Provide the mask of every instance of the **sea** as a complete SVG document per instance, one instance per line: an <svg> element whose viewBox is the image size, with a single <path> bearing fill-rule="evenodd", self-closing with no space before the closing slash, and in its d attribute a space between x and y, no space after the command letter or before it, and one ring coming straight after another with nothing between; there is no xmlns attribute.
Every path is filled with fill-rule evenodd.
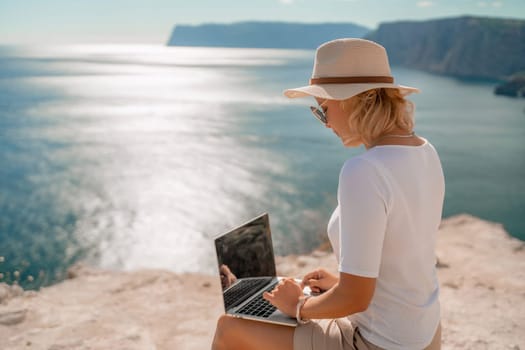
<svg viewBox="0 0 525 350"><path fill-rule="evenodd" d="M312 99L290 100L282 96L283 89L305 85L311 73L314 50L252 49L103 44L99 45L28 46L0 46L0 282L17 283L31 290L65 279L67 269L79 260L101 268L121 270L160 268L176 272L216 273L213 237L263 212L269 213L276 254L308 253L324 241L327 221L336 205L337 180L343 161L365 150L344 148L332 132L313 118L308 107L316 102ZM416 105L416 132L433 143L441 157L447 183L443 217L466 213L502 224L511 235L525 240L525 100L493 95L495 81L463 80L400 67L391 68L398 83L419 87L422 93L409 97Z"/></svg>

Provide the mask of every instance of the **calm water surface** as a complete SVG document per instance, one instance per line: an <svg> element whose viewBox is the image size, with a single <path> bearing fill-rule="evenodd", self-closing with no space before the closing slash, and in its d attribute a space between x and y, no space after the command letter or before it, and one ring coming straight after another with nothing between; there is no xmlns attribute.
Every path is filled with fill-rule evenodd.
<svg viewBox="0 0 525 350"><path fill-rule="evenodd" d="M190 48L130 45L101 46L0 47L0 244L0 270L4 281L18 280L29 288L60 280L68 266L79 259L107 268L127 269L155 267L178 271L214 272L215 256L210 238L262 212L269 212L277 254L306 252L321 242L328 218L336 204L337 173L345 159L364 150L345 150L336 138L312 117L307 107L313 100L289 100L281 96L282 89L305 84L311 71L314 51L251 49ZM525 101L493 96L493 83L464 81L394 67L397 82L420 87L423 93L411 97L417 106L416 131L434 143L442 158L447 187L444 217L465 212L504 224L511 234L525 239L525 141Z"/></svg>

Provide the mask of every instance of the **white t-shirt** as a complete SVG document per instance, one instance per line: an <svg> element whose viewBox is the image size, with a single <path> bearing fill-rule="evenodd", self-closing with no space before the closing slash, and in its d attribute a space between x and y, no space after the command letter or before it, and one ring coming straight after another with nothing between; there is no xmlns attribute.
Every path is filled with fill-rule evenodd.
<svg viewBox="0 0 525 350"><path fill-rule="evenodd" d="M338 192L338 204L328 224L328 235L342 272L360 276L376 278L376 290L367 311L348 316L357 325L365 338L376 345L386 349L422 349L429 345L440 321L439 288L435 265L436 261L435 250L436 235L441 219L444 196L444 179L440 159L433 146L426 140L422 146L406 146L390 145L373 147L362 154L346 161L340 173Z"/></svg>

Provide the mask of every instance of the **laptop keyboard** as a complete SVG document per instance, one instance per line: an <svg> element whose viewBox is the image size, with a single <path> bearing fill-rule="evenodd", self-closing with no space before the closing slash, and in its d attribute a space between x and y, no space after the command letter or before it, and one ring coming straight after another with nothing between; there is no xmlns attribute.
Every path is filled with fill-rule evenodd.
<svg viewBox="0 0 525 350"><path fill-rule="evenodd" d="M239 310L236 312L242 314L256 316L265 318L270 316L277 308L261 297L263 293L260 293L253 299ZM274 289L275 285L276 284L271 285L263 291L270 291Z"/></svg>
<svg viewBox="0 0 525 350"><path fill-rule="evenodd" d="M235 306L240 304L252 295L256 291L261 288L272 280L272 276L268 278L256 278L252 279L242 280L237 284L231 287L231 288L224 292L223 296L224 298L225 308L228 309Z"/></svg>

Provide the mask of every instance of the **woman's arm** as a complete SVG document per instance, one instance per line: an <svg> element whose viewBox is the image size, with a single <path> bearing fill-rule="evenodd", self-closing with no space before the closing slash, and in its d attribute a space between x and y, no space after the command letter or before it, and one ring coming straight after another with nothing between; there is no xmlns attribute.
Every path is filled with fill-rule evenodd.
<svg viewBox="0 0 525 350"><path fill-rule="evenodd" d="M309 298L305 303L301 310L300 316L304 319L314 319L337 318L347 316L354 313L365 311L368 307L373 296L375 289L376 279L349 274L340 272L338 283L332 288L317 297Z"/></svg>
<svg viewBox="0 0 525 350"><path fill-rule="evenodd" d="M321 295L314 297L308 299L301 309L301 318L306 319L314 319L337 318L347 316L354 313L366 310L374 294L376 279L372 278L362 277L341 272L339 276L339 281L330 289ZM282 281L272 292L266 292L263 297L274 305L284 313L289 315L295 317L297 303L299 298L302 294L302 287L292 279L287 279Z"/></svg>

